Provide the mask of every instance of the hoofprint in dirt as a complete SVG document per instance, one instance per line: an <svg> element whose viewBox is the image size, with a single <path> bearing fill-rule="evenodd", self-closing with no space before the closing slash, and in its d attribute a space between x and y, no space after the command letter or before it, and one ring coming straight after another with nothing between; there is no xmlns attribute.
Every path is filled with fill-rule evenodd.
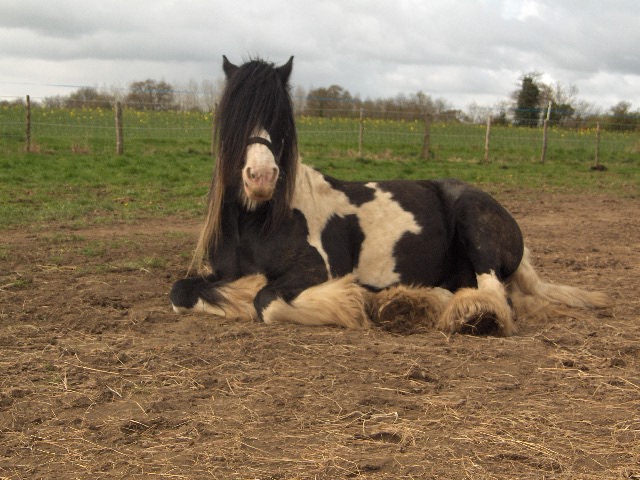
<svg viewBox="0 0 640 480"><path fill-rule="evenodd" d="M615 302L612 309L602 312L571 310L546 322L520 321L518 335L509 338L477 337L428 331L403 336L377 330L361 331L237 322L206 316L176 316L170 309L167 296L171 283L185 274L198 225L170 219L125 226L77 231L62 228L3 232L0 250L0 478L298 478L593 478L640 478L640 227L638 199L540 194L524 200L505 192L498 196L520 223L538 270L545 279L609 293Z"/></svg>

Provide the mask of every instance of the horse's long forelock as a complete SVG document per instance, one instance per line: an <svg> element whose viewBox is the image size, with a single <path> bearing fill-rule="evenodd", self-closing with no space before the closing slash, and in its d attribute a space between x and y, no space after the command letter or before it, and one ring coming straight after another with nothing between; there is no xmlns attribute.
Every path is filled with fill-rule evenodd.
<svg viewBox="0 0 640 480"><path fill-rule="evenodd" d="M224 204L241 186L241 171L244 164L247 141L257 130L263 128L268 131L275 145L283 147L280 159L280 177L274 196L269 202L268 214L265 218L265 231L276 228L288 217L294 189L298 158L296 130L288 84L282 79L274 65L260 60L253 60L236 69L227 82L216 111L214 129L217 146L217 157L209 190L208 211L200 236L192 264L200 266L218 246L221 238L222 214Z"/></svg>

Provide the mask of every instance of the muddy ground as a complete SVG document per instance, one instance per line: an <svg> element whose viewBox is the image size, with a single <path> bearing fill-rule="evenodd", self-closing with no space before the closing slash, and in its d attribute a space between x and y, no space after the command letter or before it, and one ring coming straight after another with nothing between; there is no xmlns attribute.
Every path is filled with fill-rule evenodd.
<svg viewBox="0 0 640 480"><path fill-rule="evenodd" d="M519 334L509 338L445 335L435 330L413 335L293 326L268 326L194 315L178 316L169 309L168 294L172 282L184 275L197 231L197 222L174 219L78 230L59 225L2 232L0 247L0 478L203 478L226 479L433 478L640 479L640 200L610 196L576 196L539 191L527 197L504 191L498 196L520 222L542 278L606 292L614 299L613 309L596 312L572 309L545 322L519 321Z"/></svg>

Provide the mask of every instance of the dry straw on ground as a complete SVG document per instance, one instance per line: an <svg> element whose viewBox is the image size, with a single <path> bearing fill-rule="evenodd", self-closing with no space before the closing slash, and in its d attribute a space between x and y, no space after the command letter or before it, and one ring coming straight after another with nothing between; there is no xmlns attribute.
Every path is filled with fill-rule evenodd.
<svg viewBox="0 0 640 480"><path fill-rule="evenodd" d="M4 236L0 273L0 478L130 478L309 479L360 478L579 479L640 479L640 285L638 200L607 197L542 196L505 202L522 225L536 264L544 278L606 291L616 300L612 311L594 312L575 310L547 321L524 321L513 338L447 336L430 328L410 336L376 329L364 331L250 324L196 316L177 317L168 307L167 294L172 281L184 274L197 226L171 221L110 229L92 229L54 238L52 232L14 231ZM151 253L164 261L149 267L139 261ZM180 230L188 235L166 235Z"/></svg>

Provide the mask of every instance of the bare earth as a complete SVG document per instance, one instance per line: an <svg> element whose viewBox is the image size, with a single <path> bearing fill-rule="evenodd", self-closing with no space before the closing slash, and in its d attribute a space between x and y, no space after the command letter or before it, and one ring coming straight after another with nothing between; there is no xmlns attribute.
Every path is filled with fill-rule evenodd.
<svg viewBox="0 0 640 480"><path fill-rule="evenodd" d="M185 275L198 224L177 219L78 231L59 226L54 229L3 231L0 245L0 478L205 478L228 479L431 478L640 479L640 200L607 196L575 196L538 192L529 197L504 191L498 197L520 222L542 278L609 293L615 301L612 310L597 312L574 310L545 322L519 321L519 333L511 338L448 336L436 331L402 336L378 330L364 331L253 324L207 316L178 316L170 310L167 295L173 281Z"/></svg>

